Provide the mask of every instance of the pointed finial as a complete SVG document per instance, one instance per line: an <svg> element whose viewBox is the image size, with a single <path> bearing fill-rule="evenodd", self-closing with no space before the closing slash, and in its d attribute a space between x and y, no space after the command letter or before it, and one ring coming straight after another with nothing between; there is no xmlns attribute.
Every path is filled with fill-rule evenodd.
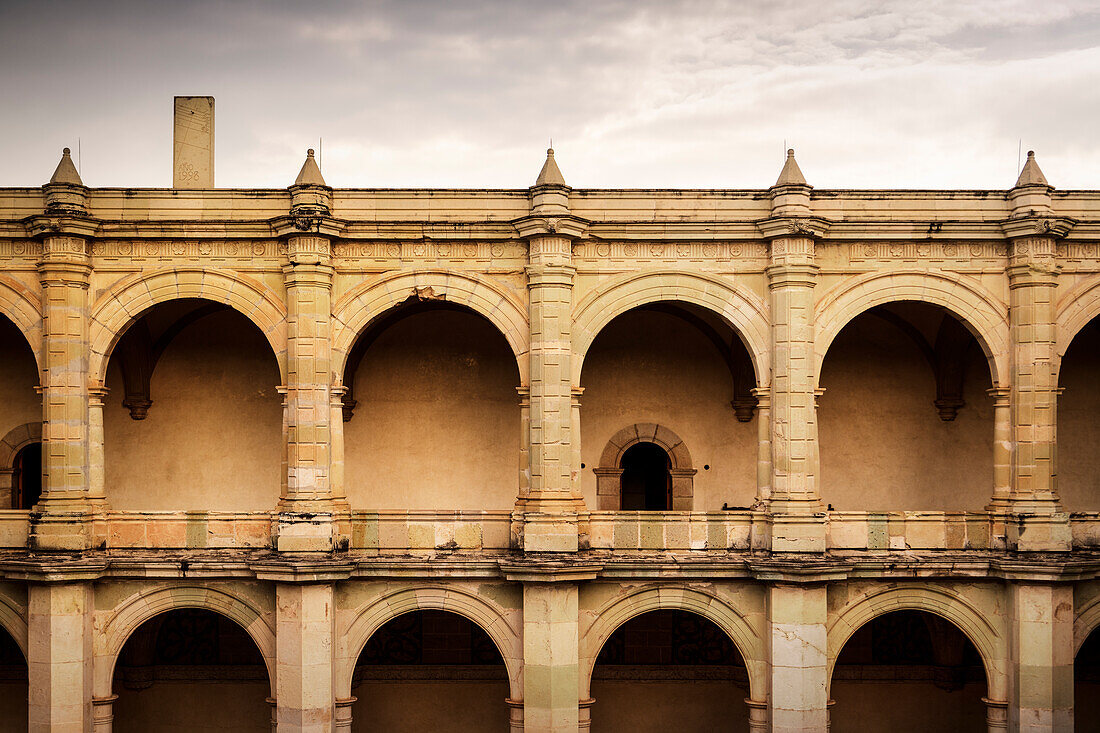
<svg viewBox="0 0 1100 733"><path fill-rule="evenodd" d="M792 148L787 150L787 156L780 174L774 186L793 185L807 185L807 182L802 173L795 159L794 149Z"/></svg>
<svg viewBox="0 0 1100 733"><path fill-rule="evenodd" d="M536 181L535 186L553 185L562 186L567 185L554 159L554 149L551 147L547 149L547 157L545 162Z"/></svg>
<svg viewBox="0 0 1100 733"><path fill-rule="evenodd" d="M72 160L70 148L64 147L62 157L55 170L49 182L51 184L65 184L81 186L84 185Z"/></svg>
<svg viewBox="0 0 1100 733"><path fill-rule="evenodd" d="M327 186L322 176L314 156L314 149L308 149L305 161L293 185L312 185Z"/></svg>
<svg viewBox="0 0 1100 733"><path fill-rule="evenodd" d="M1035 155L1034 151L1028 151L1027 155L1027 159L1023 168L1020 173L1014 188L1036 185L1043 186L1050 186L1045 178L1035 159Z"/></svg>

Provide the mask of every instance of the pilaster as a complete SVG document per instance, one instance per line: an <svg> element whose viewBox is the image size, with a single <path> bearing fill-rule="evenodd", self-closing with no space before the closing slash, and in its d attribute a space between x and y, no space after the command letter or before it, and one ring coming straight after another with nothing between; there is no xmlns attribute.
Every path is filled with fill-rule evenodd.
<svg viewBox="0 0 1100 733"><path fill-rule="evenodd" d="M93 593L91 582L72 581L53 583L33 583L29 586L28 611L29 730L33 733L85 733L93 727Z"/></svg>
<svg viewBox="0 0 1100 733"><path fill-rule="evenodd" d="M283 733L331 733L335 723L334 673L334 603L332 583L291 583L281 582L276 584L276 691L278 732Z"/></svg>

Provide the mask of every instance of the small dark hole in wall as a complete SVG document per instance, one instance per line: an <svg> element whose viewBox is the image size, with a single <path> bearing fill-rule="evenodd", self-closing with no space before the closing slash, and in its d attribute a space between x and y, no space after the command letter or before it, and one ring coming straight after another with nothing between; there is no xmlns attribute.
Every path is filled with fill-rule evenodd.
<svg viewBox="0 0 1100 733"><path fill-rule="evenodd" d="M704 470L710 470L710 468L709 464L705 464L704 466Z"/></svg>
<svg viewBox="0 0 1100 733"><path fill-rule="evenodd" d="M586 464L582 462L581 467L583 470L586 466Z"/></svg>

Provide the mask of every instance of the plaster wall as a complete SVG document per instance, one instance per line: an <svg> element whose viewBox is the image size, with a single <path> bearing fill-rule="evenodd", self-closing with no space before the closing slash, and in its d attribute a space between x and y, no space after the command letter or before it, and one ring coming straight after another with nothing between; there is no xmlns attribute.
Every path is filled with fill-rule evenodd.
<svg viewBox="0 0 1100 733"><path fill-rule="evenodd" d="M982 731L986 729L986 708L982 700L985 690L985 683L968 683L958 691L948 691L940 689L930 682L889 682L869 680L847 681L835 680L831 688L831 697L836 701L830 713L831 731L837 733L864 733L868 731L890 731L894 733L925 733L929 731Z"/></svg>
<svg viewBox="0 0 1100 733"><path fill-rule="evenodd" d="M595 702L591 709L592 733L613 733L617 731L631 731L635 733L662 733L673 730L682 733L705 733L718 730L739 733L748 730L748 710L744 702L746 692L727 681L593 680L591 691Z"/></svg>
<svg viewBox="0 0 1100 733"><path fill-rule="evenodd" d="M0 439L15 427L31 422L41 422L42 410L40 398L34 389L39 383L39 377L33 355L22 333L7 318L0 318Z"/></svg>
<svg viewBox="0 0 1100 733"><path fill-rule="evenodd" d="M389 733L421 733L425 731L447 731L451 733L479 733L508 730L509 711L505 701L508 697L508 681L457 680L453 681L408 681L364 682L352 689L357 700L352 707L353 722L352 730L364 733L371 731L385 731Z"/></svg>
<svg viewBox="0 0 1100 733"><path fill-rule="evenodd" d="M208 315L185 328L166 348L153 373L151 383L152 406L145 420L135 421L121 404L125 392L117 363L111 362L106 382L110 392L104 406L104 443L107 498L113 508L125 510L204 510L243 511L272 510L279 498L282 455L282 398L275 390L280 381L276 361L264 336L245 317L231 310Z"/></svg>
<svg viewBox="0 0 1100 733"><path fill-rule="evenodd" d="M345 478L349 500L355 508L368 510L507 509L515 505L521 432L516 361L503 336L487 321L469 312L435 311L409 315L383 332L367 351L354 377L354 396L358 403L352 419L344 424Z"/></svg>
<svg viewBox="0 0 1100 733"><path fill-rule="evenodd" d="M739 423L729 402L734 398L731 372L713 344L698 330L677 317L662 313L631 311L615 319L596 337L585 359L582 373L581 422L582 489L586 505L596 507L596 482L594 470L607 443L619 430L636 423L656 423L674 432L685 442L697 472L694 478L694 511L718 511L725 502L733 506L751 505L755 494L758 414L751 423Z"/></svg>
<svg viewBox="0 0 1100 733"><path fill-rule="evenodd" d="M989 501L993 484L993 404L986 392L990 387L988 364L978 346L970 349L964 386L965 405L952 422L941 421L932 402L936 399L934 374L923 353L897 327L865 313L847 324L831 345L823 363L820 385L825 391L819 399L818 414L822 500L842 511L936 510L941 511L981 510Z"/></svg>
<svg viewBox="0 0 1100 733"><path fill-rule="evenodd" d="M271 689L266 681L183 680L179 681L159 680L145 690L129 690L116 685L117 699L114 704L114 733L269 733L271 729L271 707L266 701Z"/></svg>
<svg viewBox="0 0 1100 733"><path fill-rule="evenodd" d="M1100 384L1095 377L1100 371L1100 323L1093 321L1077 335L1063 358L1058 382L1065 390L1059 399L1057 419L1058 439L1057 488L1067 511L1095 511L1100 509L1100 452L1096 448L1100 441Z"/></svg>

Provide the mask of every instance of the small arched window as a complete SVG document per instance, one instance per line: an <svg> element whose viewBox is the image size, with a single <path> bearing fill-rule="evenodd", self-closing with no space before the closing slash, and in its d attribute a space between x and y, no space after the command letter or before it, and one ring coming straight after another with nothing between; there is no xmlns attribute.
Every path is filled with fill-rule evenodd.
<svg viewBox="0 0 1100 733"><path fill-rule="evenodd" d="M42 489L42 444L38 442L33 442L26 445L17 452L12 467L12 509L30 509L40 500Z"/></svg>
<svg viewBox="0 0 1100 733"><path fill-rule="evenodd" d="M620 465L622 471L620 493L622 510L669 511L672 506L671 462L667 452L657 444L649 442L639 442L627 449L623 454Z"/></svg>

